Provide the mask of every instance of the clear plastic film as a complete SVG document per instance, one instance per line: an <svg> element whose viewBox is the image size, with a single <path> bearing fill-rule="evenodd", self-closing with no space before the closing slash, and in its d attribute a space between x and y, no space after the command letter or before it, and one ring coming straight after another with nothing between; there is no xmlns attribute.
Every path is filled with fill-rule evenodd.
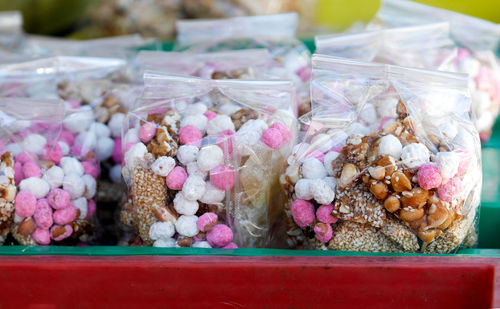
<svg viewBox="0 0 500 309"><path fill-rule="evenodd" d="M123 136L124 160L123 176L129 187L129 199L122 210L122 221L133 227L144 244L162 247L184 246L230 248L236 245L240 247L281 247L284 239L281 222L284 198L279 179L296 137L296 119L293 112L294 94L291 81L271 81L215 80L147 73L144 78L145 86L144 91L135 109L128 114Z"/></svg>
<svg viewBox="0 0 500 309"><path fill-rule="evenodd" d="M307 133L301 143L297 144L288 160L287 172L281 176L281 181L288 193L288 245L310 248L352 251L450 253L459 248L478 214L482 181L479 137L469 117L470 99L465 75L407 68L384 64L378 64L318 55L313 57L313 78L311 86L313 108Z"/></svg>
<svg viewBox="0 0 500 309"><path fill-rule="evenodd" d="M9 59L13 59L13 53L20 48L23 42L24 37L23 32L23 18L20 11L5 11L0 13L0 61L5 58Z"/></svg>

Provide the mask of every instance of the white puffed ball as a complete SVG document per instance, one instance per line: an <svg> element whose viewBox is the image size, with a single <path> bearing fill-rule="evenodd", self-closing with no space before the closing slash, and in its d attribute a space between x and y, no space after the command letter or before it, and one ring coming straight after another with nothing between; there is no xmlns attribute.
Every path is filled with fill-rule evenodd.
<svg viewBox="0 0 500 309"><path fill-rule="evenodd" d="M19 185L21 191L22 190L28 191L30 192L38 199L45 197L49 192L50 190L50 186L48 182L40 178L35 177L31 177L21 181Z"/></svg>
<svg viewBox="0 0 500 309"><path fill-rule="evenodd" d="M205 115L199 114L197 115L190 115L185 117L181 119L180 127L182 128L186 126L191 125L199 129L200 131L205 132L207 125L208 120Z"/></svg>
<svg viewBox="0 0 500 309"><path fill-rule="evenodd" d="M109 171L109 177L112 181L114 183L121 183L122 179L121 177L122 167L120 164L115 164Z"/></svg>
<svg viewBox="0 0 500 309"><path fill-rule="evenodd" d="M303 177L308 179L312 179L323 178L327 176L327 172L323 164L318 159L314 158L309 158L305 159L301 168Z"/></svg>
<svg viewBox="0 0 500 309"><path fill-rule="evenodd" d="M11 152L13 156L17 156L20 153L24 151L18 143L10 143L5 146L3 150L5 152Z"/></svg>
<svg viewBox="0 0 500 309"><path fill-rule="evenodd" d="M176 162L175 161L172 157L162 156L155 160L155 161L151 166L152 171L156 174L165 177L172 171L175 166Z"/></svg>
<svg viewBox="0 0 500 309"><path fill-rule="evenodd" d="M114 141L112 138L108 137L101 137L97 139L96 152L98 160L103 161L111 157L111 156L113 152L114 145Z"/></svg>
<svg viewBox="0 0 500 309"><path fill-rule="evenodd" d="M196 160L199 151L198 147L197 147L193 145L183 145L178 148L177 154L177 158L179 162L185 165Z"/></svg>
<svg viewBox="0 0 500 309"><path fill-rule="evenodd" d="M92 149L90 150L96 149L97 145L97 138L95 134L92 132L88 131L86 132L82 132L78 134L75 140L75 144L78 145L82 146L82 148L87 149Z"/></svg>
<svg viewBox="0 0 500 309"><path fill-rule="evenodd" d="M230 117L226 115L218 115L209 122L206 128L207 130L207 134L211 136L219 136L220 133L226 130L230 130L235 131L235 128L233 123Z"/></svg>
<svg viewBox="0 0 500 309"><path fill-rule="evenodd" d="M25 151L32 152L36 154L41 154L45 145L46 145L47 141L47 140L44 136L37 134L28 134L24 139L22 143L22 147Z"/></svg>
<svg viewBox="0 0 500 309"><path fill-rule="evenodd" d="M327 153L324 158L324 163L323 163L328 175L332 176L333 175L333 171L332 162L337 159L337 158L339 155L339 153L335 151L331 151Z"/></svg>
<svg viewBox="0 0 500 309"><path fill-rule="evenodd" d="M136 143L140 142L139 133L139 128L130 128L125 134L122 143L122 145L126 145L130 143Z"/></svg>
<svg viewBox="0 0 500 309"><path fill-rule="evenodd" d="M359 114L360 119L364 121L366 124L371 125L377 121L377 113L375 107L371 104L366 104L361 110Z"/></svg>
<svg viewBox="0 0 500 309"><path fill-rule="evenodd" d="M168 238L170 239L161 239L157 240L153 243L153 247L165 248L169 248L176 247L176 240L172 238Z"/></svg>
<svg viewBox="0 0 500 309"><path fill-rule="evenodd" d="M187 116L188 115L200 115L204 114L207 110L208 109L206 105L202 103L193 103L195 104L190 104L183 110L183 114Z"/></svg>
<svg viewBox="0 0 500 309"><path fill-rule="evenodd" d="M84 132L88 130L90 126L94 121L94 116L93 111L89 108L82 106L78 112L72 113L65 117L63 123L66 128L71 131L75 133Z"/></svg>
<svg viewBox="0 0 500 309"><path fill-rule="evenodd" d="M186 180L183 186L182 191L184 197L189 200L197 200L201 198L204 194L206 189L205 188L205 182L203 178L199 176L195 175L190 175Z"/></svg>
<svg viewBox="0 0 500 309"><path fill-rule="evenodd" d="M69 153L70 152L70 148L68 144L62 141L59 141L58 143L61 148L63 156L67 156Z"/></svg>
<svg viewBox="0 0 500 309"><path fill-rule="evenodd" d="M75 199L80 197L83 196L85 189L85 184L81 177L81 176L76 173L69 173L64 176L63 183L63 189L67 191L70 195L72 199Z"/></svg>
<svg viewBox="0 0 500 309"><path fill-rule="evenodd" d="M390 134L381 138L378 151L379 151L379 155L385 156L387 155L392 156L396 161L400 158L402 150L402 145L398 138L391 134Z"/></svg>
<svg viewBox="0 0 500 309"><path fill-rule="evenodd" d="M156 222L151 225L149 232L149 235L152 240L159 240L161 239L166 240L170 239L174 236L175 232L175 228L173 224L170 222Z"/></svg>
<svg viewBox="0 0 500 309"><path fill-rule="evenodd" d="M445 183L452 178L457 174L460 161L459 155L453 152L438 152L436 156L436 160L437 166L439 170L444 183Z"/></svg>
<svg viewBox="0 0 500 309"><path fill-rule="evenodd" d="M43 179L49 184L51 188L57 188L61 186L63 181L64 176L64 172L62 168L58 166L55 165L45 171L43 175Z"/></svg>
<svg viewBox="0 0 500 309"><path fill-rule="evenodd" d="M326 177L322 179L334 192L336 191L337 181L334 177Z"/></svg>
<svg viewBox="0 0 500 309"><path fill-rule="evenodd" d="M84 173L84 168L82 164L81 164L79 160L73 157L64 157L60 159L60 164L63 170L65 175L72 173L76 173L78 176L82 176Z"/></svg>
<svg viewBox="0 0 500 309"><path fill-rule="evenodd" d="M144 158L148 151L146 146L142 143L137 143L131 147L125 154L124 159L127 166L131 169L144 160Z"/></svg>
<svg viewBox="0 0 500 309"><path fill-rule="evenodd" d="M197 158L197 162L199 169L203 172L208 171L217 166L223 163L224 157L223 152L219 146L215 145L208 145L201 148L198 154Z"/></svg>
<svg viewBox="0 0 500 309"><path fill-rule="evenodd" d="M322 152L325 152L329 150L335 146L334 142L329 134L319 133L321 134L318 134L312 139L311 144L314 148Z"/></svg>
<svg viewBox="0 0 500 309"><path fill-rule="evenodd" d="M313 185L313 180L309 179L301 179L295 184L294 191L295 189L295 194L298 199L309 200L313 198L311 187L312 183Z"/></svg>
<svg viewBox="0 0 500 309"><path fill-rule="evenodd" d="M194 215L181 215L177 220L175 224L176 231L181 235L184 236L188 237L192 237L198 234L199 232L198 228L196 222L197 224L198 217Z"/></svg>
<svg viewBox="0 0 500 309"><path fill-rule="evenodd" d="M234 142L237 150L243 155L250 155L252 152L252 147L257 144L260 140L263 132L268 128L267 124L261 119L257 119L255 120L250 120L243 124L238 131L234 138Z"/></svg>
<svg viewBox="0 0 500 309"><path fill-rule="evenodd" d="M335 193L332 189L325 181L318 179L319 180L315 180L310 184L311 192L315 201L320 204L325 205L329 204L333 201L335 197Z"/></svg>
<svg viewBox="0 0 500 309"><path fill-rule="evenodd" d="M228 115L232 114L240 110L241 108L241 107L235 104L230 103L226 103L219 106L219 109L218 109L220 113Z"/></svg>
<svg viewBox="0 0 500 309"><path fill-rule="evenodd" d="M175 197L173 203L174 204L174 208L177 212L178 213L182 215L193 215L198 211L199 205L197 201L195 200L189 200L185 198L182 192L178 192Z"/></svg>
<svg viewBox="0 0 500 309"><path fill-rule="evenodd" d="M71 201L72 204L75 208L80 210L80 214L79 219L84 219L87 217L88 211L88 203L86 198L82 197L80 198L78 198Z"/></svg>
<svg viewBox="0 0 500 309"><path fill-rule="evenodd" d="M454 139L458 132L457 126L448 121L439 125L439 129L444 136L452 140Z"/></svg>
<svg viewBox="0 0 500 309"><path fill-rule="evenodd" d="M219 189L213 185L209 182L206 182L205 193L199 200L203 203L208 204L216 204L222 202L225 196L225 191Z"/></svg>
<svg viewBox="0 0 500 309"><path fill-rule="evenodd" d="M109 126L111 136L115 138L120 137L123 125L123 122L125 118L125 114L121 113L116 113L111 116L111 117L108 123L108 128Z"/></svg>
<svg viewBox="0 0 500 309"><path fill-rule="evenodd" d="M192 247L197 248L212 248L210 244L209 245L208 241L197 241L199 242L195 242L192 246Z"/></svg>
<svg viewBox="0 0 500 309"><path fill-rule="evenodd" d="M99 122L96 122L91 124L89 131L93 132L97 137L110 137L111 132L108 126L104 124Z"/></svg>
<svg viewBox="0 0 500 309"><path fill-rule="evenodd" d="M429 162L429 158L430 154L426 146L420 143L413 143L405 146L402 150L401 155L401 159L405 167L410 168L417 168L428 162Z"/></svg>
<svg viewBox="0 0 500 309"><path fill-rule="evenodd" d="M186 167L187 174L190 176L195 175L200 177L204 179L206 179L208 175L208 171L206 172L201 171L198 166L198 162L194 161L187 164Z"/></svg>
<svg viewBox="0 0 500 309"><path fill-rule="evenodd" d="M86 174L82 176L82 179L85 185L85 197L89 199L90 199L94 197L96 193L96 180L91 176L87 174Z"/></svg>

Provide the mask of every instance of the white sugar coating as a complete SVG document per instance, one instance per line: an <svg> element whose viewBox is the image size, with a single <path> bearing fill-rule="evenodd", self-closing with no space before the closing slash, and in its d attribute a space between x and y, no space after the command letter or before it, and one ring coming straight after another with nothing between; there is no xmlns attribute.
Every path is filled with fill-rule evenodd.
<svg viewBox="0 0 500 309"><path fill-rule="evenodd" d="M19 185L20 190L23 190L31 192L34 196L38 199L45 197L49 192L50 190L50 186L48 182L40 178L35 177L31 177L21 181Z"/></svg>
<svg viewBox="0 0 500 309"><path fill-rule="evenodd" d="M477 115L478 115L484 112L488 111L491 106L491 100L489 94L483 91L478 91L471 92L472 108L473 112Z"/></svg>
<svg viewBox="0 0 500 309"><path fill-rule="evenodd" d="M83 132L79 133L75 139L75 144L78 145L82 146L82 148L91 150L96 149L97 145L97 138L96 136L93 132L89 131L85 131L87 132Z"/></svg>
<svg viewBox="0 0 500 309"><path fill-rule="evenodd" d="M396 109L399 99L394 97L395 98L386 98L382 100L379 101L376 108L380 118L388 117L395 118L397 117L397 111Z"/></svg>
<svg viewBox="0 0 500 309"><path fill-rule="evenodd" d="M61 148L63 156L67 156L69 154L70 148L67 143L63 142L64 141L59 141L58 143Z"/></svg>
<svg viewBox="0 0 500 309"><path fill-rule="evenodd" d="M194 161L187 164L186 167L187 174L190 176L192 175L196 175L204 179L208 176L208 172L209 171L205 172L200 171L198 165L196 161Z"/></svg>
<svg viewBox="0 0 500 309"><path fill-rule="evenodd" d="M337 182L336 178L332 177L326 177L322 179L334 192L336 191L337 183Z"/></svg>
<svg viewBox="0 0 500 309"><path fill-rule="evenodd" d="M206 186L205 182L203 178L197 175L190 175L186 180L183 186L182 191L184 197L188 200L194 201L199 199L202 198L205 193L206 188L204 187Z"/></svg>
<svg viewBox="0 0 500 309"><path fill-rule="evenodd" d="M333 171L332 162L337 159L337 158L339 155L339 153L335 151L331 151L327 153L326 154L324 158L324 166L328 174L328 175L332 176L334 174Z"/></svg>
<svg viewBox="0 0 500 309"><path fill-rule="evenodd" d="M79 219L85 219L88 213L88 203L86 198L82 197L80 198L78 198L71 201L72 204L75 208L80 210L80 214Z"/></svg>
<svg viewBox="0 0 500 309"><path fill-rule="evenodd" d="M235 129L234 125L230 117L226 115L218 115L209 122L206 129L207 129L207 134L211 136L219 136L220 133L226 130L230 130L234 131Z"/></svg>
<svg viewBox="0 0 500 309"><path fill-rule="evenodd" d="M202 103L192 103L194 104L189 104L183 111L183 113L185 116L190 115L197 115L204 114L207 110L208 109L206 105Z"/></svg>
<svg viewBox="0 0 500 309"><path fill-rule="evenodd" d="M476 128L479 132L486 131L492 128L495 121L493 114L488 111L485 111L476 118L474 122Z"/></svg>
<svg viewBox="0 0 500 309"><path fill-rule="evenodd" d="M327 171L324 166L322 162L315 158L309 158L305 159L301 168L302 174L304 178L311 179L323 178L327 176Z"/></svg>
<svg viewBox="0 0 500 309"><path fill-rule="evenodd" d="M367 124L370 125L376 122L377 120L377 113L375 107L371 104L366 104L361 110L359 113L359 117Z"/></svg>
<svg viewBox="0 0 500 309"><path fill-rule="evenodd" d="M401 154L403 148L401 143L398 138L391 134L390 134L381 138L379 145L378 152L379 150L379 155L384 156L388 155L393 157L393 158L397 160L400 158Z"/></svg>
<svg viewBox="0 0 500 309"><path fill-rule="evenodd" d="M157 158L153 164L151 166L152 172L160 176L166 177L174 168L176 163L175 161L172 157L162 156L158 158Z"/></svg>
<svg viewBox="0 0 500 309"><path fill-rule="evenodd" d="M474 139L474 138L470 132L463 128L460 128L457 134L453 140L453 144L456 145L456 149L463 149L468 150L475 149L476 147L476 143Z"/></svg>
<svg viewBox="0 0 500 309"><path fill-rule="evenodd" d="M207 204L216 204L222 202L225 196L225 191L219 189L213 185L209 182L206 182L205 190L205 194L198 200L201 202Z"/></svg>
<svg viewBox="0 0 500 309"><path fill-rule="evenodd" d="M312 199L313 197L311 185L313 185L314 181L310 179L300 179L296 183L294 188L296 197L299 199L308 200Z"/></svg>
<svg viewBox="0 0 500 309"><path fill-rule="evenodd" d="M44 136L37 134L28 134L24 139L22 143L22 149L25 151L32 152L39 155L42 153L43 149L47 142L47 140Z"/></svg>
<svg viewBox="0 0 500 309"><path fill-rule="evenodd" d="M139 135L139 128L137 127L135 128L129 129L125 134L122 141L122 145L126 145L130 143L136 143L140 142Z"/></svg>
<svg viewBox="0 0 500 309"><path fill-rule="evenodd" d="M198 228L196 222L197 224L198 217L194 215L181 215L177 220L175 224L176 231L181 235L184 236L188 237L192 237L198 234L199 232Z"/></svg>
<svg viewBox="0 0 500 309"><path fill-rule="evenodd" d="M472 77L476 77L479 72L480 68L481 65L479 61L471 57L467 57L462 59L459 61L459 72L465 73Z"/></svg>
<svg viewBox="0 0 500 309"><path fill-rule="evenodd" d="M197 248L212 248L210 244L209 245L208 241L197 241L199 242L195 242L192 246L192 247Z"/></svg>
<svg viewBox="0 0 500 309"><path fill-rule="evenodd" d="M84 168L82 164L81 164L79 160L73 157L62 157L60 161L60 166L61 166L63 170L65 175L72 173L76 173L78 176L82 176L84 173Z"/></svg>
<svg viewBox="0 0 500 309"><path fill-rule="evenodd" d="M71 131L75 133L84 132L88 130L90 126L94 121L94 115L92 110L83 106L79 110L78 112L72 113L65 117L63 123L66 128Z"/></svg>
<svg viewBox="0 0 500 309"><path fill-rule="evenodd" d="M185 165L196 160L199 151L198 147L197 147L193 145L183 145L178 148L177 154L177 158L179 162Z"/></svg>
<svg viewBox="0 0 500 309"><path fill-rule="evenodd" d="M113 152L114 145L114 141L112 138L108 137L101 137L97 139L96 152L98 160L103 161L111 157L111 156Z"/></svg>
<svg viewBox="0 0 500 309"><path fill-rule="evenodd" d="M446 121L438 126L439 129L444 136L452 140L454 139L458 132L456 125L449 121Z"/></svg>
<svg viewBox="0 0 500 309"><path fill-rule="evenodd" d="M10 152L14 155L12 156L16 156L20 153L24 151L18 143L10 143L5 146L3 150L5 152Z"/></svg>
<svg viewBox="0 0 500 309"><path fill-rule="evenodd" d="M168 238L170 239L161 239L157 240L153 243L153 247L165 248L169 248L176 247L176 240L172 238Z"/></svg>
<svg viewBox="0 0 500 309"><path fill-rule="evenodd" d="M318 150L322 152L326 152L335 146L336 146L333 139L332 141L332 137L329 134L321 133L317 135L312 139L311 144L314 148L314 149Z"/></svg>
<svg viewBox="0 0 500 309"><path fill-rule="evenodd" d="M89 131L93 132L97 137L109 137L111 133L110 130L110 128L106 125L102 123L98 122L96 122L91 124Z"/></svg>
<svg viewBox="0 0 500 309"><path fill-rule="evenodd" d="M217 166L223 163L224 157L223 151L219 146L215 145L208 145L201 148L197 156L197 161L200 171L204 172L208 171Z"/></svg>
<svg viewBox="0 0 500 309"><path fill-rule="evenodd" d="M161 239L166 240L170 239L174 236L175 232L175 228L173 224L172 223L167 221L168 222L156 222L151 225L149 232L149 237L154 240L159 240Z"/></svg>
<svg viewBox="0 0 500 309"><path fill-rule="evenodd" d="M93 198L95 196L96 192L96 180L91 176L87 174L86 174L82 176L82 179L85 185L85 197L89 199Z"/></svg>
<svg viewBox="0 0 500 309"><path fill-rule="evenodd" d="M110 130L110 133L112 137L117 138L121 136L122 126L123 128L123 122L125 118L125 114L121 113L116 113L111 116L111 117L108 123L108 126Z"/></svg>
<svg viewBox="0 0 500 309"><path fill-rule="evenodd" d="M195 115L190 115L185 117L181 119L180 126L182 128L186 126L191 125L197 128L203 132L207 129L207 125L208 119L202 114L199 114Z"/></svg>
<svg viewBox="0 0 500 309"><path fill-rule="evenodd" d="M142 143L137 143L131 147L125 154L124 159L126 164L129 169L133 169L137 164L143 161L145 156L148 152L147 147Z"/></svg>
<svg viewBox="0 0 500 309"><path fill-rule="evenodd" d="M453 152L438 152L435 159L437 166L439 170L444 183L445 183L452 178L457 174L460 161L459 155Z"/></svg>
<svg viewBox="0 0 500 309"><path fill-rule="evenodd" d="M231 103L227 103L225 104L219 105L219 112L228 115L232 114L240 110L242 108L239 106Z"/></svg>
<svg viewBox="0 0 500 309"><path fill-rule="evenodd" d="M63 181L64 176L64 172L62 168L58 166L55 165L45 171L42 178L49 184L51 188L57 188L61 186Z"/></svg>
<svg viewBox="0 0 500 309"><path fill-rule="evenodd" d="M63 183L63 189L67 191L70 195L72 199L76 199L77 198L82 197L85 191L85 184L81 176L76 173L69 173L64 176Z"/></svg>
<svg viewBox="0 0 500 309"><path fill-rule="evenodd" d="M115 164L109 171L109 177L112 181L114 183L121 183L122 179L121 177L122 167L120 164Z"/></svg>
<svg viewBox="0 0 500 309"><path fill-rule="evenodd" d="M324 181L320 179L316 179L310 184L311 194L312 194L315 201L320 204L324 205L329 204L333 201L335 197L335 193L333 189Z"/></svg>
<svg viewBox="0 0 500 309"><path fill-rule="evenodd" d="M182 215L193 215L198 211L199 205L197 201L195 200L187 200L184 196L182 192L178 192L175 197L173 202L175 211Z"/></svg>
<svg viewBox="0 0 500 309"><path fill-rule="evenodd" d="M404 166L408 168L417 168L428 162L429 162L429 158L430 154L429 151L425 145L420 143L413 143L408 145L407 145L402 149L401 156L402 161Z"/></svg>

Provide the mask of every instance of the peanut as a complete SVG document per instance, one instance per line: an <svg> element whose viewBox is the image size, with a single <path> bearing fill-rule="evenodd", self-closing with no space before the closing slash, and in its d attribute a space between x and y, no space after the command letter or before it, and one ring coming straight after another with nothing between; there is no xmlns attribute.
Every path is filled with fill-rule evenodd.
<svg viewBox="0 0 500 309"><path fill-rule="evenodd" d="M21 222L18 228L18 232L22 235L27 236L31 234L35 229L35 225L34 221L30 218L27 218Z"/></svg>
<svg viewBox="0 0 500 309"><path fill-rule="evenodd" d="M394 173L396 169L395 160L390 156L385 156L381 158L377 163L379 166L384 167L385 171L385 176L389 176L393 174Z"/></svg>
<svg viewBox="0 0 500 309"><path fill-rule="evenodd" d="M401 172L396 172L394 173L393 173L391 178L391 182L393 189L397 192L402 192L407 190L411 190L412 187L411 182L405 174Z"/></svg>
<svg viewBox="0 0 500 309"><path fill-rule="evenodd" d="M436 229L427 229L429 230L421 231L417 234L419 238L426 243L429 243L433 241L435 237L439 236L443 233L440 230Z"/></svg>
<svg viewBox="0 0 500 309"><path fill-rule="evenodd" d="M384 202L384 206L389 212L393 213L399 209L400 207L400 202L398 198L394 195L390 195Z"/></svg>
<svg viewBox="0 0 500 309"><path fill-rule="evenodd" d="M177 242L177 244L181 247L191 247L192 243L193 243L193 239L189 237L184 238L180 239Z"/></svg>
<svg viewBox="0 0 500 309"><path fill-rule="evenodd" d="M425 212L423 208L417 209L411 209L403 208L402 210L401 208L399 215L402 220L408 222L414 221L419 219L423 217L425 213Z"/></svg>
<svg viewBox="0 0 500 309"><path fill-rule="evenodd" d="M415 188L409 192L407 191L403 192L402 196L401 201L402 202L404 207L420 208L424 206L427 202L428 196L429 196L429 192L419 187Z"/></svg>
<svg viewBox="0 0 500 309"><path fill-rule="evenodd" d="M446 222L449 216L447 209L444 207L433 204L429 209L427 219L429 226L434 227L438 227L442 225L442 224Z"/></svg>
<svg viewBox="0 0 500 309"><path fill-rule="evenodd" d="M377 180L382 180L385 176L385 168L381 166L376 166L374 167L370 167L368 168L368 172L369 172L371 177Z"/></svg>
<svg viewBox="0 0 500 309"><path fill-rule="evenodd" d="M376 183L372 183L370 187L370 190L377 199L385 199L387 196L389 192L388 188L386 184L382 182L374 182Z"/></svg>
<svg viewBox="0 0 500 309"><path fill-rule="evenodd" d="M345 164L342 170L339 183L340 187L345 187L351 183L357 176L359 172L358 168L353 164L352 163L349 163Z"/></svg>

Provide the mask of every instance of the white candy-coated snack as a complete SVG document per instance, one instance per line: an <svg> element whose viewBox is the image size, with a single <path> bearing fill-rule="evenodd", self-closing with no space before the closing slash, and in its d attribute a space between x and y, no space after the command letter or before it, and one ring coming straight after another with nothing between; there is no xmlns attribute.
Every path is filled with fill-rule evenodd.
<svg viewBox="0 0 500 309"><path fill-rule="evenodd" d="M243 124L238 131L234 139L237 148L239 152L243 155L250 155L252 152L252 147L260 141L262 134L268 127L265 121L261 119L257 119L253 120L250 120Z"/></svg>
<svg viewBox="0 0 500 309"><path fill-rule="evenodd" d="M73 157L62 157L60 161L60 166L61 166L63 170L65 175L72 173L76 173L77 175L82 176L84 173L84 168L82 164L81 164L79 160Z"/></svg>
<svg viewBox="0 0 500 309"><path fill-rule="evenodd" d="M226 130L230 130L234 131L235 129L234 125L230 117L226 115L218 115L209 122L207 126L207 134L210 136L219 136L221 132L222 132Z"/></svg>
<svg viewBox="0 0 500 309"><path fill-rule="evenodd" d="M119 164L115 164L109 171L109 176L113 183L121 183L122 177L121 179L122 166Z"/></svg>
<svg viewBox="0 0 500 309"><path fill-rule="evenodd" d="M381 138L379 145L378 152L379 150L379 155L384 156L388 155L393 157L393 158L397 160L400 158L401 154L403 148L401 143L398 138L397 139L392 133Z"/></svg>
<svg viewBox="0 0 500 309"><path fill-rule="evenodd" d="M203 178L197 175L189 175L184 184L182 190L183 196L188 200L193 200L191 201L199 200L205 193L205 186L206 186L205 182Z"/></svg>
<svg viewBox="0 0 500 309"><path fill-rule="evenodd" d="M216 204L222 202L225 196L225 191L221 190L214 186L209 182L206 182L205 191L204 195L198 200L201 202L207 204Z"/></svg>
<svg viewBox="0 0 500 309"><path fill-rule="evenodd" d="M208 145L201 148L197 156L197 163L200 171L204 172L208 171L217 166L223 163L224 157L223 152L219 146L215 145Z"/></svg>
<svg viewBox="0 0 500 309"><path fill-rule="evenodd" d="M39 155L42 153L43 149L47 142L47 140L44 136L37 134L28 134L24 139L22 143L22 149L25 151L32 152Z"/></svg>
<svg viewBox="0 0 500 309"><path fill-rule="evenodd" d="M99 137L97 141L96 150L96 152L98 160L103 161L111 157L111 156L113 152L114 145L114 141L112 138L108 137Z"/></svg>
<svg viewBox="0 0 500 309"><path fill-rule="evenodd" d="M208 175L208 172L204 172L200 170L196 161L194 161L187 164L186 167L187 174L190 176L192 175L196 175L204 179L206 179Z"/></svg>
<svg viewBox="0 0 500 309"><path fill-rule="evenodd" d="M68 173L70 174L65 174L63 181L63 189L67 191L70 195L72 199L75 199L83 196L85 189L85 184L81 176L76 173Z"/></svg>
<svg viewBox="0 0 500 309"><path fill-rule="evenodd" d="M241 108L241 107L235 104L230 103L226 103L219 106L219 111L224 114L229 115L234 113L240 110Z"/></svg>
<svg viewBox="0 0 500 309"><path fill-rule="evenodd" d="M310 190L313 197L316 202L323 205L329 204L333 201L335 197L335 193L332 189L329 184L328 184L324 181L320 179L315 179L310 185Z"/></svg>
<svg viewBox="0 0 500 309"><path fill-rule="evenodd" d="M48 182L40 178L35 177L32 177L25 179L20 182L19 187L21 191L23 190L31 192L34 196L38 199L45 197L49 192L50 190L50 186Z"/></svg>
<svg viewBox="0 0 500 309"><path fill-rule="evenodd" d="M327 176L327 171L324 166L322 162L315 158L309 158L305 159L301 168L303 177L309 179L314 179L323 178Z"/></svg>
<svg viewBox="0 0 500 309"><path fill-rule="evenodd" d="M136 128L132 128L127 131L122 141L122 145L126 145L130 143L136 143L140 142L139 133L139 129L138 127Z"/></svg>
<svg viewBox="0 0 500 309"><path fill-rule="evenodd" d="M70 148L67 143L63 142L64 141L59 141L58 143L61 148L63 156L67 156L69 154L70 150Z"/></svg>
<svg viewBox="0 0 500 309"><path fill-rule="evenodd" d="M332 177L325 177L324 179L323 177L323 182L325 182L333 191L334 193L336 190L337 182L336 178Z"/></svg>
<svg viewBox="0 0 500 309"><path fill-rule="evenodd" d="M438 152L436 155L436 160L437 166L440 172L444 184L445 183L452 178L457 174L460 161L459 155L453 152Z"/></svg>
<svg viewBox="0 0 500 309"><path fill-rule="evenodd" d="M3 150L5 152L11 152L14 157L18 155L20 153L24 151L18 143L10 143L5 146Z"/></svg>
<svg viewBox="0 0 500 309"><path fill-rule="evenodd" d="M125 114L121 113L116 113L111 116L111 117L108 123L108 126L110 130L110 133L112 137L117 138L121 136L122 126L123 128L123 122L125 118Z"/></svg>
<svg viewBox="0 0 500 309"><path fill-rule="evenodd" d="M87 174L86 174L82 176L82 179L85 184L85 197L89 199L93 198L95 196L96 192L96 180L91 176Z"/></svg>
<svg viewBox="0 0 500 309"><path fill-rule="evenodd" d="M401 156L401 160L403 161L403 165L408 168L417 168L428 162L429 162L429 158L430 154L429 151L425 145L420 143L413 143L407 145L402 149Z"/></svg>
<svg viewBox="0 0 500 309"><path fill-rule="evenodd" d="M199 232L198 228L196 222L197 224L198 217L194 215L181 215L177 220L175 224L176 231L181 235L184 236L188 237L192 237L198 234Z"/></svg>
<svg viewBox="0 0 500 309"><path fill-rule="evenodd" d="M75 140L75 144L80 146L84 149L91 150L96 149L97 145L97 139L96 135L92 132L88 131L84 132L82 132L78 134Z"/></svg>
<svg viewBox="0 0 500 309"><path fill-rule="evenodd" d="M205 131L207 127L208 120L205 115L200 114L196 114L198 115L190 115L185 117L181 119L180 126L181 128L186 126L191 125L197 128L203 132L205 132Z"/></svg>
<svg viewBox="0 0 500 309"><path fill-rule="evenodd" d="M448 121L439 125L439 130L441 131L442 135L451 140L453 140L457 134L458 132L456 125L449 121Z"/></svg>
<svg viewBox="0 0 500 309"><path fill-rule="evenodd" d="M87 217L88 211L88 203L86 198L82 197L80 198L78 198L71 201L72 204L75 208L80 210L80 214L79 219L84 219Z"/></svg>
<svg viewBox="0 0 500 309"><path fill-rule="evenodd" d="M94 132L94 134L98 137L109 137L111 133L110 130L110 128L106 125L102 123L98 122L94 122L90 127L89 131Z"/></svg>
<svg viewBox="0 0 500 309"><path fill-rule="evenodd" d="M137 143L131 147L125 154L124 159L127 166L131 169L144 160L144 158L148 151L146 146L142 143Z"/></svg>
<svg viewBox="0 0 500 309"><path fill-rule="evenodd" d="M314 149L316 149L322 152L325 152L329 150L335 146L334 142L329 134L322 133L318 134L312 139L311 143L314 147Z"/></svg>
<svg viewBox="0 0 500 309"><path fill-rule="evenodd" d="M153 240L161 240L159 239L166 240L170 239L174 236L175 232L175 228L174 225L170 222L166 221L168 222L156 222L151 225L149 232L149 237Z"/></svg>
<svg viewBox="0 0 500 309"><path fill-rule="evenodd" d="M185 165L196 160L199 151L198 147L197 147L193 145L183 145L178 148L177 155L176 155L179 162Z"/></svg>
<svg viewBox="0 0 500 309"><path fill-rule="evenodd" d="M197 241L199 242L195 242L192 246L192 247L199 248L212 248L210 244L209 245L208 241Z"/></svg>
<svg viewBox="0 0 500 309"><path fill-rule="evenodd" d="M78 112L72 113L65 118L63 122L65 127L69 130L75 133L83 132L88 131L89 127L94 121L94 116L93 111L89 108L81 107Z"/></svg>
<svg viewBox="0 0 500 309"><path fill-rule="evenodd" d="M326 154L324 158L324 166L328 174L328 175L333 176L333 170L332 163L339 155L339 153L335 151L331 151L327 153Z"/></svg>
<svg viewBox="0 0 500 309"><path fill-rule="evenodd" d="M58 166L55 165L45 171L42 178L49 184L51 188L57 188L61 186L63 181L64 176L64 172L62 168Z"/></svg>
<svg viewBox="0 0 500 309"><path fill-rule="evenodd" d="M192 103L194 104L189 104L183 111L183 113L185 116L190 115L200 115L204 114L207 110L207 106L205 104L201 103Z"/></svg>
<svg viewBox="0 0 500 309"><path fill-rule="evenodd" d="M182 215L193 215L198 211L199 205L197 201L195 200L187 200L184 196L182 192L178 192L175 197L173 202L174 206L174 208L177 212L178 213Z"/></svg>
<svg viewBox="0 0 500 309"><path fill-rule="evenodd" d="M153 243L153 247L165 248L169 248L176 247L176 240L172 238L168 238L170 239L161 239L157 240Z"/></svg>
<svg viewBox="0 0 500 309"><path fill-rule="evenodd" d="M176 163L175 161L172 157L162 156L158 158L157 158L153 164L151 166L152 172L160 176L166 177L174 168Z"/></svg>
<svg viewBox="0 0 500 309"><path fill-rule="evenodd" d="M298 180L294 187L295 191L295 196L296 194L297 199L309 200L313 198L311 187L313 185L314 181L310 179L301 179L299 180Z"/></svg>

